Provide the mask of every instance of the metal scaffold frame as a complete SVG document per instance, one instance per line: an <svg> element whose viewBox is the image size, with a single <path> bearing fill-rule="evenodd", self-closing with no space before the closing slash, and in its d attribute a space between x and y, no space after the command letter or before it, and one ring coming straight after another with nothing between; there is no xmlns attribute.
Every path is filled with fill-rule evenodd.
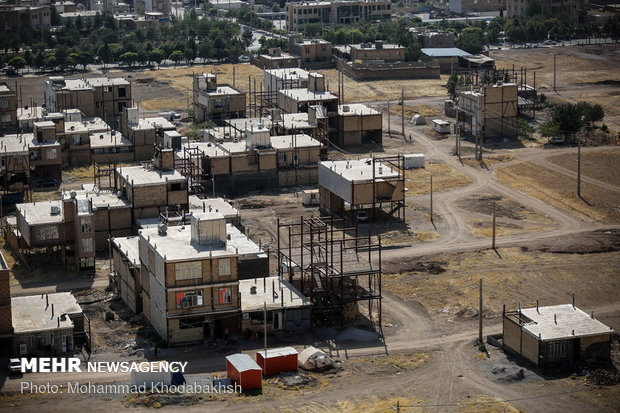
<svg viewBox="0 0 620 413"><path fill-rule="evenodd" d="M382 319L381 302L381 240L379 236L374 243L371 236L358 236L358 227L346 227L344 219L324 218L315 217L305 218L301 216L299 222L287 223L277 223L277 243L278 277L288 277L289 282L294 283L304 295L308 297L312 303L312 325L327 321L334 321L333 315L343 326L346 316L347 305L364 301L368 302L368 312L371 322L375 311L377 324L380 329Z"/></svg>

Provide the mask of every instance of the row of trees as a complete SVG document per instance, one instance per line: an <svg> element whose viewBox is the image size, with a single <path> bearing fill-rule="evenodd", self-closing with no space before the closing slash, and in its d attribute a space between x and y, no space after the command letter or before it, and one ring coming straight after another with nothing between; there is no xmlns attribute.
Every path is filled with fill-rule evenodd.
<svg viewBox="0 0 620 413"><path fill-rule="evenodd" d="M98 14L92 19L78 17L74 20L65 20L59 28L54 30L42 29L37 32L26 30L24 36L16 35L0 36L5 54L0 56L0 64L8 64L12 61L16 68L22 68L22 64L47 69L83 66L99 61L103 63L122 62L129 65L139 64L160 64L165 58L177 62L184 60L191 64L196 58L213 59L236 58L243 53L252 40L252 32L241 33L239 25L230 21L217 19L199 19L192 9L183 21L172 20L169 24L152 25L147 29L128 30L118 24L111 14Z"/></svg>

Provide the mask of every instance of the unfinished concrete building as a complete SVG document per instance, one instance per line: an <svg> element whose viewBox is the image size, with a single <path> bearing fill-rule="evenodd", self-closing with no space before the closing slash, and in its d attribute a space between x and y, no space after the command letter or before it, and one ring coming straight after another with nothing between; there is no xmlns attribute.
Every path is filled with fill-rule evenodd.
<svg viewBox="0 0 620 413"><path fill-rule="evenodd" d="M202 74L193 76L193 99L194 121L199 123L210 120L219 120L229 118L241 118L245 117L246 105L246 94L235 88L229 85L218 85L216 74Z"/></svg>
<svg viewBox="0 0 620 413"><path fill-rule="evenodd" d="M344 105L339 105L337 116L330 119L331 123L330 134L330 141L339 147L358 146L364 143L382 143L382 113L367 106L362 104L346 104Z"/></svg>
<svg viewBox="0 0 620 413"><path fill-rule="evenodd" d="M267 335L277 331L302 331L310 329L312 317L311 301L305 296L292 284L282 277L257 277L252 279L240 280L239 285L241 300L242 322L241 326L243 331L249 330L255 333L263 332L266 323Z"/></svg>
<svg viewBox="0 0 620 413"><path fill-rule="evenodd" d="M0 189L2 196L6 199L10 196L17 202L21 201L26 198L30 187L30 177L31 175L29 150L28 141L19 135L9 135L0 138Z"/></svg>
<svg viewBox="0 0 620 413"><path fill-rule="evenodd" d="M169 131L176 131L175 125L163 117L157 117L139 118L138 107L128 107L123 110L121 121L121 128L122 134L134 145L134 161L144 161L152 158L154 145L163 145L164 134Z"/></svg>
<svg viewBox="0 0 620 413"><path fill-rule="evenodd" d="M112 250L114 270L114 281L116 290L125 304L135 313L138 314L142 312L142 290L140 282L139 237L134 236L130 237L115 237L112 241Z"/></svg>
<svg viewBox="0 0 620 413"><path fill-rule="evenodd" d="M50 76L49 80L45 81L45 88L44 97L47 110L51 112L60 112L66 109L71 109L78 108L87 117L94 117L96 113L95 106L95 102L94 87L83 79L66 79L62 76Z"/></svg>
<svg viewBox="0 0 620 413"><path fill-rule="evenodd" d="M594 360L607 360L610 356L612 338L615 333L612 328L607 326L595 319L593 314L589 315L578 308L574 304L567 304L530 308L507 312L504 306L503 315L503 346L508 352L518 354L538 367L544 368L581 365Z"/></svg>
<svg viewBox="0 0 620 413"><path fill-rule="evenodd" d="M290 68L296 68L300 66L300 56L291 54L287 52L283 52L280 47L275 47L273 48L269 48L267 53L259 55L256 63L258 67L267 69Z"/></svg>
<svg viewBox="0 0 620 413"><path fill-rule="evenodd" d="M474 136L478 145L483 145L486 138L506 138L513 139L517 137L518 129L518 95L517 84L499 82L492 85L486 85L462 87L457 90L457 118L458 124L461 128L461 133Z"/></svg>
<svg viewBox="0 0 620 413"><path fill-rule="evenodd" d="M3 354L9 354L12 344L13 330L11 305L10 282L10 272L1 250L0 252L0 349Z"/></svg>
<svg viewBox="0 0 620 413"><path fill-rule="evenodd" d="M32 259L33 249L47 248L58 251L62 263L74 269L88 269L94 267L95 248L93 215L91 202L86 198L77 198L74 194L63 200L18 204L16 208L16 233L11 232L8 236L17 237L16 241L8 243L19 247L17 253L22 256L24 262L31 263Z"/></svg>
<svg viewBox="0 0 620 413"><path fill-rule="evenodd" d="M45 101L47 110L51 112L60 112L64 110L77 108L87 117L100 117L117 128L124 107L131 106L131 83L123 78L116 78L112 79L105 77L91 78L67 79L62 76L51 76L45 83Z"/></svg>
<svg viewBox="0 0 620 413"><path fill-rule="evenodd" d="M99 77L95 78L89 78L85 80L94 88L95 116L99 117L116 129L120 128L120 121L124 108L130 107L132 102L131 89L131 83L123 78L118 78Z"/></svg>
<svg viewBox="0 0 620 413"><path fill-rule="evenodd" d="M176 152L176 168L188 179L190 188L194 193L226 193L230 194L245 193L250 190L271 189L283 186L310 184L318 182L316 169L324 148L320 142L305 134L277 136L270 136L270 129L261 124L245 131L245 140L237 138L231 141L215 142L192 142L185 145L182 150Z"/></svg>
<svg viewBox="0 0 620 413"><path fill-rule="evenodd" d="M18 124L17 119L17 102L16 91L11 88L6 82L0 82L0 130L17 127Z"/></svg>
<svg viewBox="0 0 620 413"><path fill-rule="evenodd" d="M120 191L132 205L132 219L134 223L141 219L158 217L163 212L177 212L188 210L188 186L187 179L174 169L174 151L170 148L162 148L158 147L154 156L154 163L140 166L122 167L115 168L114 177L114 191Z"/></svg>
<svg viewBox="0 0 620 413"><path fill-rule="evenodd" d="M371 321L381 325L381 243L380 236L375 243L370 236L358 237L357 227L346 227L344 220L340 219L312 217L308 218L300 217L299 222L278 223L278 276L292 284L305 296L310 300L312 307L311 311L312 327L337 323L342 326L347 319L355 318L359 312L359 305L365 301L368 305L368 314ZM261 289L260 282L257 289Z"/></svg>
<svg viewBox="0 0 620 413"><path fill-rule="evenodd" d="M239 254L243 252L243 247L227 237L228 230L233 227L225 222L225 218L218 212L194 214L191 218L191 225L167 228L164 224L158 228L142 230L139 236L139 253L141 265L141 282L144 314L161 337L169 344L196 342L207 338L224 336L225 330L230 334L235 335L239 333L240 315L239 284L237 273L237 262Z"/></svg>
<svg viewBox="0 0 620 413"><path fill-rule="evenodd" d="M11 298L12 322L14 330L12 356L44 356L66 354L73 354L75 349L80 349L84 343L89 347L89 335L85 330L85 317L80 306L71 292L60 292L62 293L36 295Z"/></svg>
<svg viewBox="0 0 620 413"><path fill-rule="evenodd" d="M395 156L377 157L354 160L328 161L320 162L318 170L319 174L320 208L321 212L344 218L350 214L353 219L355 212L368 209L372 218L381 218L385 213L383 209L384 204L389 206L387 216L394 216L404 220L405 204L404 162L402 155Z"/></svg>
<svg viewBox="0 0 620 413"><path fill-rule="evenodd" d="M277 102L277 106L286 113L308 112L309 106L316 105L320 105L325 107L329 113L334 113L337 111L338 97L325 89L325 80L324 76L318 73L308 73L308 88L297 88L282 90L278 90Z"/></svg>

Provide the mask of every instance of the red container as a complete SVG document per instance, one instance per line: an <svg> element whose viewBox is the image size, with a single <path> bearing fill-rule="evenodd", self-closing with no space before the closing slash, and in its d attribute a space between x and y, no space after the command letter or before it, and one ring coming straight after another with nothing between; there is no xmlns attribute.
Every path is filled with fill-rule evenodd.
<svg viewBox="0 0 620 413"><path fill-rule="evenodd" d="M283 372L293 372L298 370L298 353L293 347L282 347L284 348L268 349L267 354L266 367L265 364L265 351L260 351L256 353L257 364L261 367L265 376L274 375Z"/></svg>
<svg viewBox="0 0 620 413"><path fill-rule="evenodd" d="M227 375L231 380L240 385L243 391L253 389L262 388L262 378L261 374L262 370L248 354L235 354L226 357L227 367Z"/></svg>

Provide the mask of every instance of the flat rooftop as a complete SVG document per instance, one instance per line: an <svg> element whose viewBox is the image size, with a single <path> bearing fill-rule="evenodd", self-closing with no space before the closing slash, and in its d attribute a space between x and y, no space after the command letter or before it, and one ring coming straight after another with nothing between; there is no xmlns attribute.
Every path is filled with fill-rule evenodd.
<svg viewBox="0 0 620 413"><path fill-rule="evenodd" d="M294 55L287 52L282 51L279 55L261 54L260 57L267 60L275 60L294 59L299 59L300 57L301 56Z"/></svg>
<svg viewBox="0 0 620 413"><path fill-rule="evenodd" d="M98 131L102 131L109 130L110 126L102 119L98 117L95 117L91 118L83 118L81 123L91 132Z"/></svg>
<svg viewBox="0 0 620 413"><path fill-rule="evenodd" d="M348 181L353 182L359 182L372 181L373 171L372 158L364 158L357 160L348 160L326 161L320 162L319 166L331 171L333 173L339 175ZM399 176L398 172L385 165L378 161L375 161L375 180L381 179L396 178Z"/></svg>
<svg viewBox="0 0 620 413"><path fill-rule="evenodd" d="M220 244L206 245L202 245L191 242L191 225L175 226L168 227L166 235L160 235L157 228L150 228L139 230L140 236L145 242L156 247L156 251L166 262L179 261L191 259L196 260L213 258L258 255L264 254L257 245L243 234L235 227L231 224L226 224L226 232L230 237L225 246Z"/></svg>
<svg viewBox="0 0 620 413"><path fill-rule="evenodd" d="M235 218L239 215L239 211L235 208L229 203L222 198L219 197L215 198L211 198L201 199L194 195L189 195L189 205L190 211L195 210L193 211L202 212L204 207L204 212L213 211L218 212L226 218Z"/></svg>
<svg viewBox="0 0 620 413"><path fill-rule="evenodd" d="M52 201L45 201L41 202L17 204L16 208L22 216L27 224L31 226L49 224L55 224L64 222L64 208L62 200L54 200ZM59 212L55 214L52 214L52 207L57 207Z"/></svg>
<svg viewBox="0 0 620 413"><path fill-rule="evenodd" d="M139 251L139 236L132 236L130 237L116 237L112 238L112 242L122 253L134 266L140 266Z"/></svg>
<svg viewBox="0 0 620 413"><path fill-rule="evenodd" d="M209 138L209 140L215 140L219 141L230 140L236 138L240 139L244 137L237 129L230 126L222 126L206 129L201 130L201 139Z"/></svg>
<svg viewBox="0 0 620 413"><path fill-rule="evenodd" d="M76 198L81 198L91 200L93 210L104 209L110 208L111 209L116 209L131 208L131 203L125 198L120 198L113 191L107 190L96 190L92 184L90 188L76 191L63 191L63 199L67 199L71 198L71 192L76 192Z"/></svg>
<svg viewBox="0 0 620 413"><path fill-rule="evenodd" d="M0 152L8 154L28 154L28 140L22 138L21 139L19 135L13 134L0 137Z"/></svg>
<svg viewBox="0 0 620 413"><path fill-rule="evenodd" d="M382 46L379 48L376 47L375 43L362 43L360 44L352 44L351 43L350 48L360 50L371 50L394 49L405 49L405 47L401 45L396 44L382 43Z"/></svg>
<svg viewBox="0 0 620 413"><path fill-rule="evenodd" d="M263 311L265 302L268 310L284 308L290 308L311 307L311 301L285 279L274 276L273 277L239 280L239 291L241 295L241 311L246 312ZM256 293L252 295L251 288L256 286Z"/></svg>
<svg viewBox="0 0 620 413"><path fill-rule="evenodd" d="M132 130L142 130L157 129L172 130L176 129L175 125L168 120L163 117L151 117L147 118L140 118L137 124L129 125Z"/></svg>
<svg viewBox="0 0 620 413"><path fill-rule="evenodd" d="M64 314L69 315L82 313L82 310L75 298L70 292L59 293L18 297L12 297L11 301L12 321L15 334L20 334L50 330L55 330L61 328L73 328L73 323L69 316L61 317ZM54 307L54 313L52 316L52 304Z"/></svg>
<svg viewBox="0 0 620 413"><path fill-rule="evenodd" d="M220 86L217 86L217 88L213 90L204 90L204 89L200 91L202 93L212 97L219 96L225 96L240 95L241 93L237 90L230 86L224 85Z"/></svg>
<svg viewBox="0 0 620 413"><path fill-rule="evenodd" d="M308 120L308 113L291 113L289 114L285 114L282 116L283 120L283 126L285 130L302 129L314 129L318 126L316 124L312 123Z"/></svg>
<svg viewBox="0 0 620 413"><path fill-rule="evenodd" d="M328 101L337 100L337 96L328 91L320 92L315 92L310 90L306 88L296 88L292 89L281 90L277 92L299 102L305 102Z"/></svg>
<svg viewBox="0 0 620 413"><path fill-rule="evenodd" d="M317 140L306 134L298 134L296 135L291 135L273 136L270 138L272 147L279 150L283 150L295 148L308 148L321 147L321 143Z"/></svg>
<svg viewBox="0 0 620 413"><path fill-rule="evenodd" d="M470 56L470 54L460 49L456 48L421 48L421 52L428 56L433 57L459 57Z"/></svg>
<svg viewBox="0 0 620 413"><path fill-rule="evenodd" d="M133 142L132 142L127 138L123 136L120 132L116 131L107 131L105 132L95 132L90 135L90 145L91 149L99 149L111 147L129 146L133 146Z"/></svg>
<svg viewBox="0 0 620 413"><path fill-rule="evenodd" d="M266 117L256 117L252 118L228 119L224 121L235 129L243 133L248 129L262 125L267 128L271 128L272 122L270 118Z"/></svg>
<svg viewBox="0 0 620 413"><path fill-rule="evenodd" d="M354 104L338 105L338 116L355 116L372 115L376 115L381 113L376 110L371 108L363 104L353 103Z"/></svg>
<svg viewBox="0 0 620 413"><path fill-rule="evenodd" d="M121 86L126 85L124 86L130 85L130 82L123 78L96 77L97 78L89 78L85 80L90 84L95 87L102 86Z"/></svg>
<svg viewBox="0 0 620 413"><path fill-rule="evenodd" d="M283 79L294 81L295 80L307 80L308 78L309 72L303 69L297 68L280 68L278 69L265 69L265 73L267 73L278 78Z"/></svg>
<svg viewBox="0 0 620 413"><path fill-rule="evenodd" d="M27 108L17 108L17 115L18 121L34 120L39 119L43 119L43 108L38 106L30 106Z"/></svg>
<svg viewBox="0 0 620 413"><path fill-rule="evenodd" d="M93 87L89 84L83 79L64 79L64 87L61 88L64 90L74 91L85 90L93 90Z"/></svg>
<svg viewBox="0 0 620 413"><path fill-rule="evenodd" d="M122 176L126 181L136 187L145 186L165 184L166 183L184 182L187 180L177 171L161 171L143 166L132 166L130 167L118 167L117 170L118 174Z"/></svg>
<svg viewBox="0 0 620 413"><path fill-rule="evenodd" d="M229 155L228 152L218 146L218 144L214 142L190 142L183 145L181 150L175 151L175 157L182 160L185 156L184 148L190 149L194 148L200 150L206 156L215 158L216 157L225 157ZM240 134L240 139L244 139L243 138Z"/></svg>
<svg viewBox="0 0 620 413"><path fill-rule="evenodd" d="M55 128L55 123L49 120L46 120L42 121L38 121L33 123L35 127L40 128Z"/></svg>
<svg viewBox="0 0 620 413"><path fill-rule="evenodd" d="M612 329L571 304L558 305L535 308L522 309L521 313L533 321L524 325L523 329L540 340L545 341L591 336L612 333Z"/></svg>

